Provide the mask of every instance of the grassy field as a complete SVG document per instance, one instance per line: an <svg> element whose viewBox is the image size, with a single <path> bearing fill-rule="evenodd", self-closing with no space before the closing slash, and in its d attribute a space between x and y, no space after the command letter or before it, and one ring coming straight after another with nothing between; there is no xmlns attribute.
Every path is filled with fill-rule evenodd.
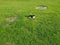
<svg viewBox="0 0 60 45"><path fill-rule="evenodd" d="M60 45L60 0L0 0L0 45ZM39 5L44 5L48 7L48 9L44 10L36 10L36 6L38 6ZM29 19L24 16L28 16L31 12L33 14L37 17L34 19ZM8 22L11 20L7 20L11 18L11 17L13 17L13 19L15 20L12 22ZM15 17L16 15L16 18L14 18Z"/></svg>

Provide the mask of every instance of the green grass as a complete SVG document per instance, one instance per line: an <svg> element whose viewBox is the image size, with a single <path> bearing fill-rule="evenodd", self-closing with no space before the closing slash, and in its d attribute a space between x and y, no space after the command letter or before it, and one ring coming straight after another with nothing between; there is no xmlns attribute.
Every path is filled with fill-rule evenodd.
<svg viewBox="0 0 60 45"><path fill-rule="evenodd" d="M0 3L0 45L60 45L60 0L45 0L47 1L43 0L1 0ZM8 22L7 23L5 19L11 17L15 15L17 15L17 17L16 21L15 21L11 23L10 23L9 27L5 28L7 27L4 27ZM38 5L44 5L48 6L48 9L41 11L35 9L35 7ZM34 19L29 19L24 16L26 16L30 14L31 13L36 15L36 18Z"/></svg>

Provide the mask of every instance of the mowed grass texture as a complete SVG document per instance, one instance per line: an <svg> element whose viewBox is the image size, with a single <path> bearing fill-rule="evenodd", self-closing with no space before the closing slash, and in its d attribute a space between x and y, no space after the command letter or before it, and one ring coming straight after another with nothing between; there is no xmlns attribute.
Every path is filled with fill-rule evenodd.
<svg viewBox="0 0 60 45"><path fill-rule="evenodd" d="M1 0L0 3L0 45L60 45L60 0ZM36 10L36 6L38 6L39 5L43 5L48 7L48 9L44 10ZM37 17L34 19L30 19L25 16L28 16L30 13L31 15L31 13L35 15Z"/></svg>

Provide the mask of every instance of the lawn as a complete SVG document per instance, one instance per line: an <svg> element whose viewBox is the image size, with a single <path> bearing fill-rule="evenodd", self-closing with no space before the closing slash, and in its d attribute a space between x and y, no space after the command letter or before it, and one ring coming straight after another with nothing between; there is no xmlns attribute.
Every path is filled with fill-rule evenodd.
<svg viewBox="0 0 60 45"><path fill-rule="evenodd" d="M0 0L0 45L60 45L60 0ZM43 5L49 7L45 10L37 10L36 7L37 6L39 5ZM31 15L31 13L35 15L37 17L34 19L30 19L25 16L28 16L30 13ZM12 20L14 21L11 21Z"/></svg>

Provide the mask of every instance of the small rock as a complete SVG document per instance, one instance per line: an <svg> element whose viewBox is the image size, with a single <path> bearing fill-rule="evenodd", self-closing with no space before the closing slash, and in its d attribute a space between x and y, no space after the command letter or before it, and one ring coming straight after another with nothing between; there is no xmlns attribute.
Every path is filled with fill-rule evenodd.
<svg viewBox="0 0 60 45"><path fill-rule="evenodd" d="M9 17L11 18L6 18L6 21L9 22L14 22L15 21L17 17Z"/></svg>
<svg viewBox="0 0 60 45"><path fill-rule="evenodd" d="M36 9L39 10L45 10L49 7L45 6L44 6L40 5L42 6L37 6Z"/></svg>

